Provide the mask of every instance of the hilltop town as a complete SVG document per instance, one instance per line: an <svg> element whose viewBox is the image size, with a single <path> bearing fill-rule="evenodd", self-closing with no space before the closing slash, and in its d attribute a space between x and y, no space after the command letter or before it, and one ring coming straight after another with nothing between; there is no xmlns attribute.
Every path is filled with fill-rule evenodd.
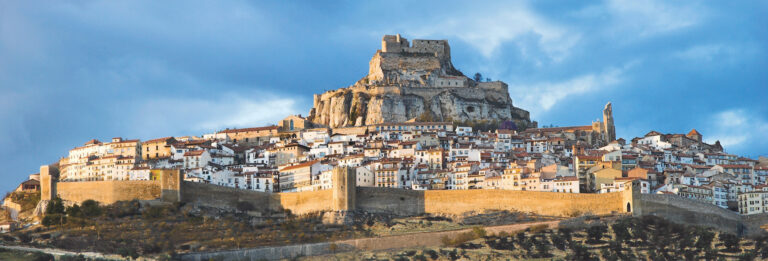
<svg viewBox="0 0 768 261"><path fill-rule="evenodd" d="M41 170L19 185L15 192L42 195L40 204L22 207L17 197L6 197L4 206L17 221L21 212L34 212L34 216L42 215L53 200L60 199L71 205L92 199L104 204L135 199L193 203L210 207L220 206L258 213L259 217L267 217L277 211L290 210L293 215L322 211L335 212L334 216L322 218L348 224L353 217L339 211L365 211L400 215L451 214L490 209L526 210L544 215L575 216L579 211L601 214L634 212L643 205L647 214L659 204L656 198L637 195L665 195L664 204L674 204L679 199L712 206L725 221L742 222L744 217L768 212L768 161L728 154L720 143L705 143L703 134L694 129L686 133L663 133L651 130L643 137L617 138L612 104L608 102L603 108L595 106L594 115L602 119L579 126L540 127L530 119L527 111L513 106L505 83L470 79L452 66L448 42L443 40L413 40L413 44L399 35L386 35L370 63L369 74L349 87L316 95L309 116L290 115L273 125L226 129L198 136L166 137L144 140L115 137L109 140L92 139L66 152L52 164L42 164ZM462 204L450 205L447 200L464 197ZM437 194L431 191L476 191ZM534 200L514 203L516 196ZM548 201L539 207L535 200ZM6 231L15 227L8 221Z"/></svg>
<svg viewBox="0 0 768 261"><path fill-rule="evenodd" d="M747 215L767 211L762 205L763 192L768 193L766 182L768 167L756 160L725 153L720 143L710 144L703 142L703 135L694 129L686 134L665 134L654 131L628 140L616 137L611 102L602 109L602 120L579 126L539 128L530 123L526 112L511 105L511 100L502 82L477 82L464 76L451 65L449 44L443 40L413 40L413 47L400 35L387 35L382 38L382 47L373 58L369 75L348 89L356 90L354 96L359 98L361 91L394 88L402 90L420 89L454 94L455 90L485 93L507 103L474 100L470 105L451 104L458 110L445 110L446 104L417 108L404 107L407 113L387 111L381 102L367 101L362 106L353 99L342 116L327 113L329 105L339 103L326 95L315 95L315 107L307 118L294 114L271 126L223 130L201 136L167 137L145 140L114 138L109 141L91 140L69 151L67 155L56 162L59 182L154 180L151 169L178 169L183 175L184 181L204 183L260 192L292 192L324 190L332 187L331 170L338 167L355 168L358 187L382 187L409 190L457 190L490 189L571 193L605 193L625 190L629 182L640 181L643 193L673 194L709 203ZM490 131L479 131L461 123L487 118L498 119L496 128ZM29 180L19 186L18 191L39 189L39 175L31 175ZM427 112L431 119L453 119L457 121L421 121L417 116ZM355 108L366 108L353 117Z"/></svg>

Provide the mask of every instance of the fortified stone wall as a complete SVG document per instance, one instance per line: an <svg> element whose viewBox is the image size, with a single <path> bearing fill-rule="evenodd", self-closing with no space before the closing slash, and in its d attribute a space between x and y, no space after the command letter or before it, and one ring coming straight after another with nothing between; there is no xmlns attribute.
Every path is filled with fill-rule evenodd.
<svg viewBox="0 0 768 261"><path fill-rule="evenodd" d="M161 197L161 190L160 181L93 181L89 182L60 182L56 183L56 190L58 197L66 201L70 201L80 203L89 199L97 201L104 204L111 204L118 201L127 201L135 199L144 200L153 200Z"/></svg>
<svg viewBox="0 0 768 261"><path fill-rule="evenodd" d="M495 81L491 82L478 82L477 85L479 88L496 91L506 93L508 92L508 86L506 83L499 81Z"/></svg>
<svg viewBox="0 0 768 261"><path fill-rule="evenodd" d="M567 216L580 213L605 214L627 212L628 203L631 211L632 200L630 191L601 194L582 194L524 191L494 190L448 190L416 191L396 189L370 188L357 188L357 208L366 211L392 213L400 215L437 214L458 215L468 212L482 212L486 210L504 210L528 212L534 212L542 215L561 216Z"/></svg>
<svg viewBox="0 0 768 261"><path fill-rule="evenodd" d="M232 210L236 209L238 202L248 202L254 207L256 211L266 211L270 210L270 206L272 199L271 193L245 190L226 187L208 184L191 182L183 182L181 191L183 202L195 204L201 206L223 208Z"/></svg>
<svg viewBox="0 0 768 261"><path fill-rule="evenodd" d="M700 226L710 227L731 233L738 234L751 234L756 230L745 231L745 227L742 223L742 217L737 213L719 207L714 205L684 198L675 195L653 194L636 194L634 216L652 215L661 217L670 221L677 223Z"/></svg>
<svg viewBox="0 0 768 261"><path fill-rule="evenodd" d="M313 191L290 193L275 193L273 196L274 202L279 202L279 207L286 210L290 210L294 214L298 215L324 211L333 211L338 209L334 209L332 190L321 190L319 191Z"/></svg>
<svg viewBox="0 0 768 261"><path fill-rule="evenodd" d="M18 215L22 210L22 209L21 205L12 201L10 197L6 197L3 203L2 207L10 213L11 217L12 220L16 220L18 219Z"/></svg>
<svg viewBox="0 0 768 261"><path fill-rule="evenodd" d="M391 188L363 187L358 187L356 191L356 208L373 213L389 213L403 216L418 215L426 213L424 206L424 191L407 190Z"/></svg>
<svg viewBox="0 0 768 261"><path fill-rule="evenodd" d="M289 210L294 214L298 215L316 212L333 210L332 190L327 190L289 193L270 193L244 190L215 185L191 182L182 182L182 196L183 202L195 204L200 206L215 207L236 210L239 202L247 202L256 209L253 210L263 212Z"/></svg>

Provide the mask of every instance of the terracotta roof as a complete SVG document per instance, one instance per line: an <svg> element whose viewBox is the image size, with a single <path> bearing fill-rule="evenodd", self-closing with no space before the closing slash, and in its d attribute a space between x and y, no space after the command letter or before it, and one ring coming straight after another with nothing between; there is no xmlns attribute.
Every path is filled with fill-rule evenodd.
<svg viewBox="0 0 768 261"><path fill-rule="evenodd" d="M588 126L575 126L563 127L543 128L538 128L528 129L523 132L529 133L534 132L552 132L569 131L573 131L580 130L585 131L592 130L592 126L590 125L586 125Z"/></svg>
<svg viewBox="0 0 768 261"><path fill-rule="evenodd" d="M260 131L271 130L275 130L279 128L278 126L269 126L265 127L257 127L251 128L233 129L225 130L218 132L221 133L230 133L249 132Z"/></svg>
<svg viewBox="0 0 768 261"><path fill-rule="evenodd" d="M452 125L452 123L450 122L401 122L399 123L386 123L376 124L373 126L409 126L428 125Z"/></svg>
<svg viewBox="0 0 768 261"><path fill-rule="evenodd" d="M192 151L189 151L185 152L183 156L198 156L202 155L205 151L206 150L196 150Z"/></svg>
<svg viewBox="0 0 768 261"><path fill-rule="evenodd" d="M173 137L163 137L165 138L160 138L149 140L142 142L145 144L149 143L166 142L170 139L173 139Z"/></svg>
<svg viewBox="0 0 768 261"><path fill-rule="evenodd" d="M735 165L726 164L722 165L718 165L726 169L741 168L751 168L751 166L747 165Z"/></svg>
<svg viewBox="0 0 768 261"><path fill-rule="evenodd" d="M284 168L279 171L284 171L296 169L300 168L309 167L314 164L318 162L319 162L319 160L316 160L312 161L306 162L291 166L284 167Z"/></svg>
<svg viewBox="0 0 768 261"><path fill-rule="evenodd" d="M692 129L686 136L690 136L695 135L702 136L696 129Z"/></svg>

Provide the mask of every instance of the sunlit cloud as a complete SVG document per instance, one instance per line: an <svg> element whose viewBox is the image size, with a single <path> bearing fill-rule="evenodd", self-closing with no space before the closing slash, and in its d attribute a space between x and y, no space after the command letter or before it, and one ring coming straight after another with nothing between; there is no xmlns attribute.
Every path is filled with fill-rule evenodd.
<svg viewBox="0 0 768 261"><path fill-rule="evenodd" d="M674 53L674 57L684 60L697 63L700 62L715 62L719 64L730 63L738 61L747 58L753 57L759 53L759 48L751 44L746 43L738 44L728 44L713 43L707 44L695 45L683 50Z"/></svg>
<svg viewBox="0 0 768 261"><path fill-rule="evenodd" d="M150 99L141 103L138 116L131 120L137 124L130 124L136 127L132 132L141 137L161 136L170 134L183 135L198 135L218 131L227 128L255 127L260 126L273 125L286 116L300 113L299 105L295 99L264 93L246 92L248 95L230 93L222 95L214 95L202 98L164 98ZM152 123L150 128L140 122Z"/></svg>
<svg viewBox="0 0 768 261"><path fill-rule="evenodd" d="M727 149L739 149L745 146L766 145L768 138L768 122L763 118L745 109L730 109L716 113L710 117L708 127L704 129L710 133L708 137L706 133L703 133L706 141L713 143L719 140L722 145Z"/></svg>
<svg viewBox="0 0 768 261"><path fill-rule="evenodd" d="M672 32L691 27L699 23L705 18L706 14L702 7L696 5L688 2L673 4L669 2L656 0L609 0L606 5L607 10L614 19L615 26L614 29L617 32L628 33L643 37L651 36L664 33Z"/></svg>
<svg viewBox="0 0 768 261"><path fill-rule="evenodd" d="M566 80L553 82L549 81L526 84L518 84L509 86L510 95L516 99L516 105L530 110L532 114L541 113L548 111L567 98L570 99L576 98L580 95L584 95L597 92L617 85L625 81L626 76L626 71L639 62L634 61L627 64L619 68L612 67L608 68L601 72L583 74Z"/></svg>
<svg viewBox="0 0 768 261"><path fill-rule="evenodd" d="M568 57L573 47L577 44L581 37L578 31L565 25L555 23L533 10L524 3L512 3L502 7L490 9L459 10L445 15L446 19L436 22L428 20L414 21L407 18L404 22L410 26L399 25L399 27L409 28L410 35L417 38L432 37L458 39L472 46L485 58L489 58L498 53L501 47L507 43L513 43L523 56L538 63L543 59L559 62ZM531 49L541 50L545 57L540 57L530 54Z"/></svg>

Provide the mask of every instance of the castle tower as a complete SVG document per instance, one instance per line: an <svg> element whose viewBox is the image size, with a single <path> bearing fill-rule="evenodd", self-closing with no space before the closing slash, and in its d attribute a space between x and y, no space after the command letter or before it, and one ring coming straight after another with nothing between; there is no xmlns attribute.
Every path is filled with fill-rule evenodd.
<svg viewBox="0 0 768 261"><path fill-rule="evenodd" d="M702 136L696 129L692 129L688 134L686 134L687 137L698 141L698 142L702 142Z"/></svg>
<svg viewBox="0 0 768 261"><path fill-rule="evenodd" d="M615 140L616 138L614 121L612 113L612 106L611 102L608 102L605 106L604 110L603 111L603 121L605 133L605 139L606 144L611 142Z"/></svg>
<svg viewBox="0 0 768 261"><path fill-rule="evenodd" d="M56 185L55 176L56 169L49 165L44 165L40 167L41 198L41 200L53 200L56 196Z"/></svg>
<svg viewBox="0 0 768 261"><path fill-rule="evenodd" d="M382 39L382 47L381 52L392 52L396 53L401 52L408 48L409 48L410 44L406 38L400 36L400 34L395 35L385 35Z"/></svg>
<svg viewBox="0 0 768 261"><path fill-rule="evenodd" d="M331 178L332 180L332 192L333 211L349 211L355 209L356 183L356 169L348 167L337 167L332 170Z"/></svg>

